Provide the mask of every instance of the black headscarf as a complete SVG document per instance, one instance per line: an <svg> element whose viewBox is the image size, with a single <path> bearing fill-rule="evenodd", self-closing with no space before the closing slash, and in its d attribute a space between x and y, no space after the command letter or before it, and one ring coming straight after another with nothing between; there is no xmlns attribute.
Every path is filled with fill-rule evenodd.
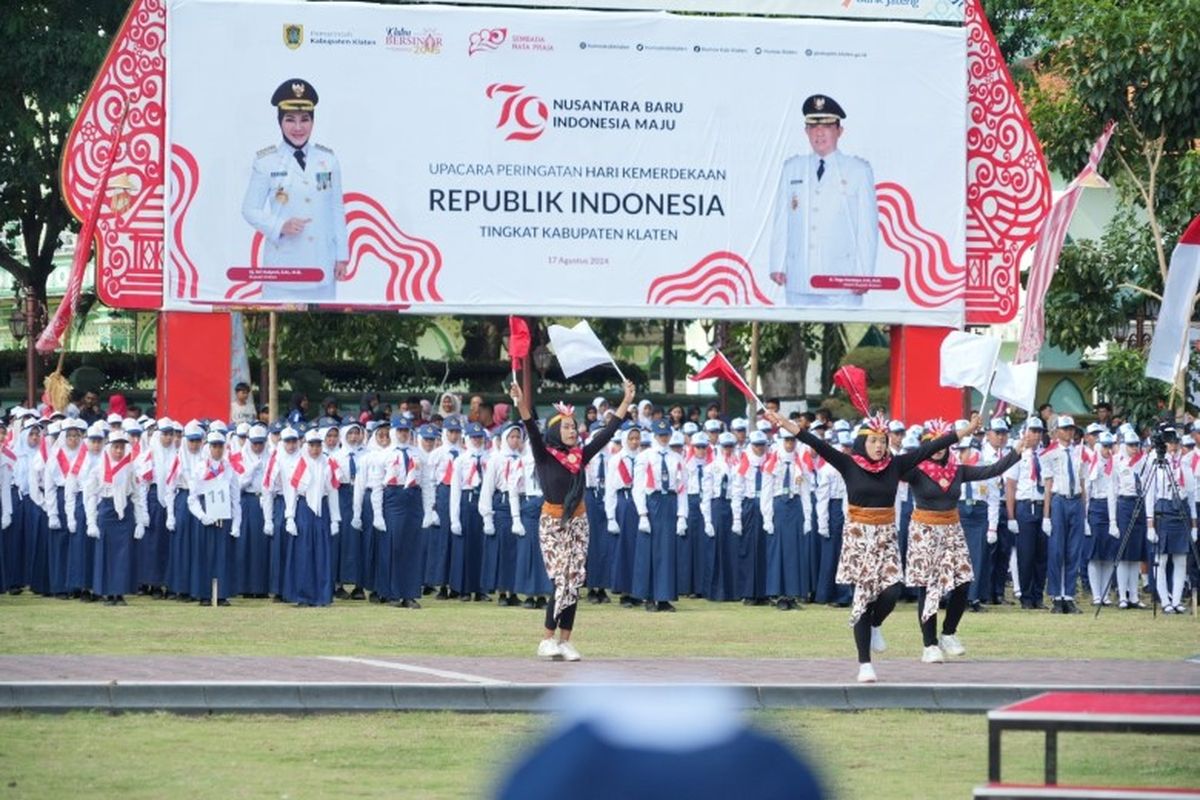
<svg viewBox="0 0 1200 800"><path fill-rule="evenodd" d="M586 473L585 464L581 461L579 470L571 475L571 481L563 501L563 515L562 520L565 524L572 516L582 499L586 488ZM558 418L547 427L544 439L548 449L553 449L565 454L576 448L566 446L561 437L561 429L562 419Z"/></svg>

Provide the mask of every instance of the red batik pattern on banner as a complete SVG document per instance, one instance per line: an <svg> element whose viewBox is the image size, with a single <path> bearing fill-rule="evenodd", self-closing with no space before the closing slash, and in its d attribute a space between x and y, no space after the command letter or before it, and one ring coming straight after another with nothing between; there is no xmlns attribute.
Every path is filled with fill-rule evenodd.
<svg viewBox="0 0 1200 800"><path fill-rule="evenodd" d="M879 213L879 227L884 243L904 256L904 286L909 298L916 304L923 307L936 307L961 298L964 288L965 266L953 262L948 243L939 235L926 230L918 223L913 200L907 189L896 183L881 183L876 185L877 202Z"/></svg>
<svg viewBox="0 0 1200 800"><path fill-rule="evenodd" d="M163 236L163 175L166 6L164 0L134 0L86 97L64 145L60 175L63 198L71 213L81 221L99 192L106 197L96 228L97 293L104 304L119 308L158 309L162 302ZM122 143L105 186L101 178L126 100L129 105Z"/></svg>
<svg viewBox="0 0 1200 800"><path fill-rule="evenodd" d="M647 304L654 305L691 304L738 306L760 305L771 306L772 302L758 287L750 265L744 258L732 252L718 251L709 254L686 270L656 278L650 285L647 292Z"/></svg>
<svg viewBox="0 0 1200 800"><path fill-rule="evenodd" d="M1018 300L1018 272L1022 254L1034 243L1040 224L1051 204L1051 183L1042 150L1023 107L1015 85L978 0L967 0L965 7L965 28L967 35L968 96L967 165L967 253L966 320L967 324L991 324L1011 321L1016 316Z"/></svg>
<svg viewBox="0 0 1200 800"><path fill-rule="evenodd" d="M365 256L374 256L389 269L384 302L379 307L403 309L414 303L434 303L443 301L436 284L442 265L441 250L431 241L410 235L401 230L387 211L377 200L363 193L347 192L344 196L350 257L345 280L352 280L363 265ZM262 293L262 282L245 280L234 283L225 294L226 301L238 303L254 302ZM261 233L256 233L251 242L250 265L254 270L261 265L264 239Z"/></svg>
<svg viewBox="0 0 1200 800"><path fill-rule="evenodd" d="M171 152L170 179L169 188L172 225L170 234L173 245L171 249L171 268L176 274L176 293L178 297L193 299L197 297L199 273L187 253L183 240L183 227L188 209L196 194L199 183L199 169L195 157L185 148L176 145Z"/></svg>

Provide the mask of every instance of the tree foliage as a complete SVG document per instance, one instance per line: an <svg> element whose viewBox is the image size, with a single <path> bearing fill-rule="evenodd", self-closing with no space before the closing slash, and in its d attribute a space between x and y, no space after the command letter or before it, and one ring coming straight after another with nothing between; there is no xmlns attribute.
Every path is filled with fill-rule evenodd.
<svg viewBox="0 0 1200 800"><path fill-rule="evenodd" d="M1190 217L1200 208L1200 155L1195 148L1200 135L1200 20L1193 0L1044 0L1039 4L1044 40L1052 43L1035 60L1035 80L1023 95L1051 168L1064 177L1073 177L1086 162L1088 151L1108 120L1118 125L1100 170L1114 184L1122 209L1099 242L1077 242L1066 248L1047 303L1047 332L1052 343L1075 349L1099 344L1133 299L1131 290L1153 295L1161 291L1171 249Z"/></svg>
<svg viewBox="0 0 1200 800"><path fill-rule="evenodd" d="M45 302L47 276L54 270L54 256L61 243L61 234L75 225L59 196L59 155L77 109L122 19L129 0L6 0L0 19L0 38L6 51L0 61L0 185L0 223L16 222L0 235L0 266Z"/></svg>

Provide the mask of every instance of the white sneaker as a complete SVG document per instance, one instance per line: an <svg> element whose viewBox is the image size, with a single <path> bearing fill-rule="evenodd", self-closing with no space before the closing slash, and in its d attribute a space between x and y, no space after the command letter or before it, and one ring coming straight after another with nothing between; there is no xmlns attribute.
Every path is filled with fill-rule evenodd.
<svg viewBox="0 0 1200 800"><path fill-rule="evenodd" d="M563 660L570 662L576 662L581 660L581 655L569 641L563 641L559 643L559 651Z"/></svg>
<svg viewBox="0 0 1200 800"><path fill-rule="evenodd" d="M563 656L559 642L552 638L544 638L539 644L537 651L538 658L553 660L560 660Z"/></svg>
<svg viewBox="0 0 1200 800"><path fill-rule="evenodd" d="M887 645L881 632L881 627L871 627L871 651L878 653L884 653L887 649Z"/></svg>
<svg viewBox="0 0 1200 800"><path fill-rule="evenodd" d="M937 645L931 645L924 648L921 659L922 663L944 663L945 659L942 649Z"/></svg>
<svg viewBox="0 0 1200 800"><path fill-rule="evenodd" d="M965 654L965 648L958 639L956 635L942 635L939 641L940 647L946 655L953 656L961 656Z"/></svg>
<svg viewBox="0 0 1200 800"><path fill-rule="evenodd" d="M1176 612L1173 606L1166 605L1162 607L1163 614L1175 614Z"/></svg>
<svg viewBox="0 0 1200 800"><path fill-rule="evenodd" d="M859 664L859 671L857 677L857 681L860 683L874 683L878 680L872 664L868 663Z"/></svg>

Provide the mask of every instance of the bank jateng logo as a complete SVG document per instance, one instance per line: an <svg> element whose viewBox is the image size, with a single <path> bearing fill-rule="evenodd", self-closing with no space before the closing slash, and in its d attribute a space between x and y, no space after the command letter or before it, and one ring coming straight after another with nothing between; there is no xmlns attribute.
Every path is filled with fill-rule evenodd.
<svg viewBox="0 0 1200 800"><path fill-rule="evenodd" d="M495 28L493 29L482 29L470 34L468 51L469 57L479 52L494 51L501 47L508 38L508 28Z"/></svg>
<svg viewBox="0 0 1200 800"><path fill-rule="evenodd" d="M503 99L501 110L496 128L507 131L506 141L533 141L543 134L550 115L546 104L541 98L526 91L526 86L498 83L487 86L486 94L489 99Z"/></svg>

